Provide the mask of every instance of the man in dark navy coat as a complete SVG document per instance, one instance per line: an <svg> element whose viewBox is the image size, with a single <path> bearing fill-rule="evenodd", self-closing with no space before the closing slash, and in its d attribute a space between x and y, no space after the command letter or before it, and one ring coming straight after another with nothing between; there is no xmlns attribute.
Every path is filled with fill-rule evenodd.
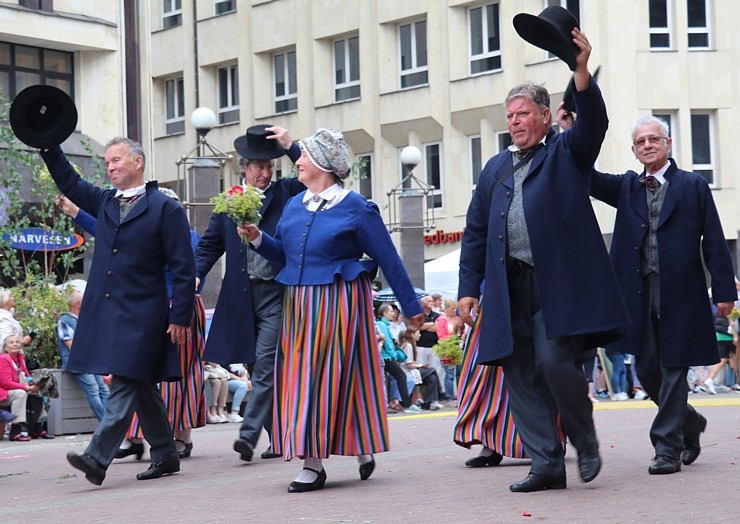
<svg viewBox="0 0 740 524"><path fill-rule="evenodd" d="M263 427L271 438L273 410L274 363L282 312L283 286L273 279L279 270L243 243L236 231L236 223L225 214L213 214L208 227L196 250L196 272L198 280L204 278L218 259L226 253L226 270L209 332L204 355L205 360L218 362L226 367L232 363L254 363L250 371L253 388L246 407L239 437L233 445L244 461L250 461ZM294 161L300 157L300 150L284 128L261 125L250 127L244 136L237 137L233 145L240 156L241 171L246 183L264 191L265 196L261 210L260 228L273 235L288 198L306 189L295 177L272 181L273 160L287 154ZM262 456L268 458L276 457L269 448Z"/></svg>
<svg viewBox="0 0 740 524"><path fill-rule="evenodd" d="M644 389L658 406L658 411L649 432L656 454L649 468L649 474L670 474L695 461L701 451L699 439L706 426L707 420L687 403L688 387L686 377L689 366L711 365L720 361L703 262L711 275L712 300L717 306L717 316L727 316L732 310L737 294L731 257L709 186L702 176L679 169L674 160L668 158L672 143L667 124L650 115L637 120L633 127L633 152L645 169L640 175L633 171L618 175L593 172L591 195L618 209L609 256L619 279L633 321L627 337L610 346L619 352L635 354L637 375Z"/></svg>
<svg viewBox="0 0 740 524"><path fill-rule="evenodd" d="M42 152L42 156L61 192L82 209L97 218L96 248L68 365L73 369L92 374L113 374L105 413L83 455L71 451L66 456L72 466L84 472L91 483L101 485L130 423L134 410L138 414L144 434L151 447L152 464L148 470L137 475L137 479L144 480L178 472L180 464L163 400L157 388L159 381L181 379L177 344L186 341L193 310L195 272L187 219L183 210L176 202L159 191L156 182L144 183L145 156L141 145L127 138L117 137L106 145L105 162L109 179L115 189L102 190L82 179L68 161L58 146ZM171 306L168 297L165 273L167 265L173 274Z"/></svg>
<svg viewBox="0 0 740 524"><path fill-rule="evenodd" d="M525 449L533 464L527 478L510 486L511 491L522 492L566 488L564 456L557 425L558 412L569 441L578 451L580 477L585 483L594 479L600 470L601 463L586 380L575 360L581 351L618 338L629 319L590 201L588 178L606 132L608 120L600 90L588 72L587 63L592 48L584 34L576 28L571 32L578 49L574 77L576 92L574 96L579 117L572 129L556 135L551 129L550 97L544 87L529 83L513 88L506 99L507 122L514 146L490 159L481 174L468 211L460 261L459 304L460 316L470 324L472 310L478 306L479 289L484 279L483 300L477 322L481 322L479 364L501 364L506 378L513 415Z"/></svg>

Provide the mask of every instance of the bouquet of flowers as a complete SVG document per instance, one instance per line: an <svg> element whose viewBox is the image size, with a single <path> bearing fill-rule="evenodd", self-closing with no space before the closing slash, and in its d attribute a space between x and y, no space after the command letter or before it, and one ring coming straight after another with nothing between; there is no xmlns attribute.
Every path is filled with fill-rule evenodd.
<svg viewBox="0 0 740 524"><path fill-rule="evenodd" d="M262 206L262 200L265 196L261 190L250 185L236 185L214 197L209 201L215 205L213 213L223 213L230 217L239 225L247 223L251 223L256 224L261 217L259 211Z"/></svg>
<svg viewBox="0 0 740 524"><path fill-rule="evenodd" d="M461 346L461 338L456 335L441 340L432 348L434 352L440 359L444 365L449 365L456 366L462 363L463 357L463 352Z"/></svg>

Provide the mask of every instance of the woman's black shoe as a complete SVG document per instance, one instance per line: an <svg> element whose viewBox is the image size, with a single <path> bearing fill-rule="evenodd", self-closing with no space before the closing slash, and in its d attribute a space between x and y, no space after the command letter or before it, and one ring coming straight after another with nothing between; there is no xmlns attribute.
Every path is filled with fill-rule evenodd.
<svg viewBox="0 0 740 524"><path fill-rule="evenodd" d="M318 476L315 481L308 483L294 481L289 485L288 490L289 493L300 493L323 489L327 478L326 471L322 468L321 472L318 472ZM310 468L304 468L315 472L317 471Z"/></svg>
<svg viewBox="0 0 740 524"><path fill-rule="evenodd" d="M369 479L373 472L375 468L375 462L373 457L370 462L363 464L359 465L359 471L361 480L365 480Z"/></svg>
<svg viewBox="0 0 740 524"><path fill-rule="evenodd" d="M178 450L178 455L181 459L190 457L192 452L193 446L192 442L185 442L181 440L177 439L176 438L176 442L182 443L184 447L185 448L179 451Z"/></svg>
<svg viewBox="0 0 740 524"><path fill-rule="evenodd" d="M136 460L141 460L144 452L144 447L143 443L134 443L132 442L130 447L126 448L119 448L115 455L115 459L121 459L131 455L136 455Z"/></svg>
<svg viewBox="0 0 740 524"><path fill-rule="evenodd" d="M478 456L468 459L465 463L466 467L476 468L481 467L498 466L503 458L502 454L494 453L488 456Z"/></svg>

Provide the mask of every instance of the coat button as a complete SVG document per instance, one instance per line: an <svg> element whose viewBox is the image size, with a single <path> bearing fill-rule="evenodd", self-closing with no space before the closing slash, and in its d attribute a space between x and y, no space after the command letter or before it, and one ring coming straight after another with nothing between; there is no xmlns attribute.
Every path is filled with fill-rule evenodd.
<svg viewBox="0 0 740 524"><path fill-rule="evenodd" d="M302 265L300 264L299 263L297 267L300 269L302 268Z"/></svg>
<svg viewBox="0 0 740 524"><path fill-rule="evenodd" d="M118 249L116 248L115 247L112 251L113 254L117 254L118 253Z"/></svg>
<svg viewBox="0 0 740 524"><path fill-rule="evenodd" d="M503 218L505 217L505 213L503 212L504 211L500 212L500 217Z"/></svg>
<svg viewBox="0 0 740 524"><path fill-rule="evenodd" d="M244 254L244 250L242 248L239 252L240 254Z"/></svg>
<svg viewBox="0 0 740 524"><path fill-rule="evenodd" d="M634 250L639 251L639 246L634 246Z"/></svg>
<svg viewBox="0 0 740 524"><path fill-rule="evenodd" d="M244 288L243 291L244 293L248 293L248 289L246 288Z"/></svg>
<svg viewBox="0 0 740 524"><path fill-rule="evenodd" d="M501 235L499 235L498 238L500 241L503 241L503 236Z"/></svg>
<svg viewBox="0 0 740 524"><path fill-rule="evenodd" d="M508 192L507 190L506 195L508 198L511 194L511 192L509 191Z"/></svg>
<svg viewBox="0 0 740 524"><path fill-rule="evenodd" d="M242 273L246 273L246 269L244 268L242 268L241 271Z"/></svg>
<svg viewBox="0 0 740 524"><path fill-rule="evenodd" d="M298 257L301 258L303 257L303 254L299 254Z"/></svg>
<svg viewBox="0 0 740 524"><path fill-rule="evenodd" d="M504 259L503 258L499 258L500 263L502 264L504 263Z"/></svg>
<svg viewBox="0 0 740 524"><path fill-rule="evenodd" d="M107 293L103 296L107 299L109 299L111 296L111 294L109 293Z"/></svg>
<svg viewBox="0 0 740 524"><path fill-rule="evenodd" d="M108 270L107 273L108 276L112 275L112 271L110 270Z"/></svg>
<svg viewBox="0 0 740 524"><path fill-rule="evenodd" d="M646 227L646 224L641 224L641 226L639 226L643 229L646 229L647 225Z"/></svg>

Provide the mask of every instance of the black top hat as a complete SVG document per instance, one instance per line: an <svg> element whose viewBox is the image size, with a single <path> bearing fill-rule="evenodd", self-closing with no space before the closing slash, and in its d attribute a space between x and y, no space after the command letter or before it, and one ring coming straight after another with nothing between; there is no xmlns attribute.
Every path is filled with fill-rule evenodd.
<svg viewBox="0 0 740 524"><path fill-rule="evenodd" d="M564 109L569 112L574 113L576 112L576 108L574 98L575 86L573 76L571 79L565 91L563 98L564 105ZM598 76L600 71L600 65L595 71L592 76L594 81L598 80Z"/></svg>
<svg viewBox="0 0 740 524"><path fill-rule="evenodd" d="M265 130L272 125L256 125L248 128L245 135L235 139L234 146L237 152L244 158L252 160L270 160L283 156L286 152L276 139L270 139L266 138L274 133Z"/></svg>
<svg viewBox="0 0 740 524"><path fill-rule="evenodd" d="M576 56L580 53L580 49L573 43L571 32L574 27L579 27L578 21L568 10L560 6L554 5L546 8L537 16L526 13L517 14L513 20L514 27L519 35L528 42L554 54L566 63L572 71L576 69Z"/></svg>
<svg viewBox="0 0 740 524"><path fill-rule="evenodd" d="M10 124L17 138L30 147L41 149L49 149L62 143L70 136L75 129L77 123L78 115L74 102L67 93L55 87L47 85L34 85L23 90L15 97L10 107L9 118Z"/></svg>

